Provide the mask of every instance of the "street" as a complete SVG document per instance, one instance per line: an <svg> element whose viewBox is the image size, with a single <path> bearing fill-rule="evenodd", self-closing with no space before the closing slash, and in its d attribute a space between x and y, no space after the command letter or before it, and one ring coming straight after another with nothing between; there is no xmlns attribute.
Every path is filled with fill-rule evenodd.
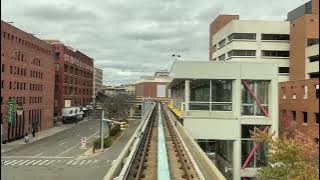
<svg viewBox="0 0 320 180"><path fill-rule="evenodd" d="M108 149L103 151L102 153L92 157L82 157L82 155L90 149L81 149L80 138L83 137L87 137L88 141L88 147L91 147L94 140L99 137L99 126L100 120L91 119L68 129L51 136L25 145L19 148L2 154L1 179L8 180L50 180L59 179L64 180L74 179L78 180L97 179L97 180L102 179L110 167L112 162L118 155L139 124L140 120L130 121L129 124L129 128L124 132L123 136Z"/></svg>

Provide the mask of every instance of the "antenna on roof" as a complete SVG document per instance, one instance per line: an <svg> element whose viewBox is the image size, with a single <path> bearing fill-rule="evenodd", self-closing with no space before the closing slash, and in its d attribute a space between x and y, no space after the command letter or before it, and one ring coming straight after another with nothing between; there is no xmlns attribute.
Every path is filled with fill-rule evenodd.
<svg viewBox="0 0 320 180"><path fill-rule="evenodd" d="M178 61L181 56L181 55L172 54L171 56L173 59L172 58L171 63L169 62L168 72L170 73L175 62Z"/></svg>

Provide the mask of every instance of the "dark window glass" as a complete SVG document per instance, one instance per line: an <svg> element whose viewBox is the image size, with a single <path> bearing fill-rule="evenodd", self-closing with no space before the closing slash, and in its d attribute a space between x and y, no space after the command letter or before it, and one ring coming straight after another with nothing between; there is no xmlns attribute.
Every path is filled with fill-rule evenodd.
<svg viewBox="0 0 320 180"><path fill-rule="evenodd" d="M225 39L224 39L219 42L219 47L221 47L225 45L226 41Z"/></svg>
<svg viewBox="0 0 320 180"><path fill-rule="evenodd" d="M319 113L315 113L316 124L319 124L320 118L319 120L320 116L319 118Z"/></svg>
<svg viewBox="0 0 320 180"><path fill-rule="evenodd" d="M319 78L319 72L312 72L314 73L309 73L309 77L312 78Z"/></svg>
<svg viewBox="0 0 320 180"><path fill-rule="evenodd" d="M255 40L256 38L256 34L254 33L234 33L228 36L229 41L235 39L242 39L251 40Z"/></svg>
<svg viewBox="0 0 320 180"><path fill-rule="evenodd" d="M288 57L290 56L289 51L273 51L263 50L262 52L262 56L271 57Z"/></svg>
<svg viewBox="0 0 320 180"><path fill-rule="evenodd" d="M317 38L309 38L311 39L307 39L307 46L312 46L318 44L319 44L319 39Z"/></svg>
<svg viewBox="0 0 320 180"><path fill-rule="evenodd" d="M304 123L308 123L308 116L307 112L303 112L303 121Z"/></svg>
<svg viewBox="0 0 320 180"><path fill-rule="evenodd" d="M296 111L292 111L292 120L295 121L296 121Z"/></svg>
<svg viewBox="0 0 320 180"><path fill-rule="evenodd" d="M262 34L261 37L262 40L290 40L290 35L286 34Z"/></svg>
<svg viewBox="0 0 320 180"><path fill-rule="evenodd" d="M278 69L278 73L289 73L290 72L290 68L288 67L279 67Z"/></svg>
<svg viewBox="0 0 320 180"><path fill-rule="evenodd" d="M312 62L313 62L319 61L319 55L315 55L317 56L313 56L309 57L309 61Z"/></svg>
<svg viewBox="0 0 320 180"><path fill-rule="evenodd" d="M221 60L225 60L225 54L222 55L217 58L221 61Z"/></svg>
<svg viewBox="0 0 320 180"><path fill-rule="evenodd" d="M232 50L228 52L228 56L230 57L235 56L256 56L256 50Z"/></svg>

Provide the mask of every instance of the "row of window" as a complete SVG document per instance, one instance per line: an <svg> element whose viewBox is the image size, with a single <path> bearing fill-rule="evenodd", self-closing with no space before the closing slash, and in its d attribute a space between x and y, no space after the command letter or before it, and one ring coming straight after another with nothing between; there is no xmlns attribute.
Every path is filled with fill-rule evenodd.
<svg viewBox="0 0 320 180"><path fill-rule="evenodd" d="M311 62L315 62L319 61L319 55L315 55L315 56L308 57L309 61Z"/></svg>
<svg viewBox="0 0 320 180"><path fill-rule="evenodd" d="M229 58L234 57L255 57L256 55L256 50L232 50L227 53ZM262 57L278 57L289 58L290 56L290 55L289 51L276 51L266 50L262 50L261 53ZM218 57L219 62L220 61L222 61L226 59L226 54L223 54ZM212 59L215 61L218 59L216 58Z"/></svg>
<svg viewBox="0 0 320 180"><path fill-rule="evenodd" d="M26 68L24 68L13 66L9 66L10 70L10 74L18 75L25 76L26 76L26 70L27 72ZM4 68L4 65L3 66Z"/></svg>
<svg viewBox="0 0 320 180"><path fill-rule="evenodd" d="M11 42L14 42L26 47L31 48L38 51L48 55L52 54L51 53L51 51L41 47L28 41L14 35L6 32L1 32L2 34L3 39L11 40Z"/></svg>
<svg viewBox="0 0 320 180"><path fill-rule="evenodd" d="M77 78L67 77L69 76L64 76L64 83L77 85L81 85L91 87L92 83L91 81L81 81Z"/></svg>
<svg viewBox="0 0 320 180"><path fill-rule="evenodd" d="M12 90L26 90L26 84L28 84L24 82L10 81L9 84L9 89ZM30 82L29 86L29 90L38 91L43 91L43 85L41 84L31 84ZM4 88L5 84L4 85L4 80L1 80L1 88Z"/></svg>
<svg viewBox="0 0 320 180"><path fill-rule="evenodd" d="M228 39L229 43L230 42L234 40L256 40L256 33L233 33L229 35L227 39ZM286 34L261 34L261 40L265 40L280 41L289 41L290 39L290 35ZM219 48L223 47L226 43L226 39L225 38L220 41L219 40L218 46L215 44L212 46L213 52L217 50L217 46Z"/></svg>
<svg viewBox="0 0 320 180"><path fill-rule="evenodd" d="M319 38L310 38L308 39L307 40L307 45L308 47L311 46L319 44Z"/></svg>
<svg viewBox="0 0 320 180"><path fill-rule="evenodd" d="M42 102L43 98L41 97L29 97L29 104L33 104L42 103L43 101ZM20 103L19 102L23 104L26 104L26 97L9 97L9 99L11 98L15 100L16 103Z"/></svg>
<svg viewBox="0 0 320 180"><path fill-rule="evenodd" d="M40 59L38 58L34 58L31 63L32 64L36 66L41 66Z"/></svg>
<svg viewBox="0 0 320 180"><path fill-rule="evenodd" d="M93 74L91 72L87 72L79 69L72 66L69 66L65 64L64 67L64 72L71 74L72 74L83 77L89 78L93 78ZM60 68L58 67L57 67L58 69Z"/></svg>
<svg viewBox="0 0 320 180"><path fill-rule="evenodd" d="M43 73L41 72L30 70L30 77L36 78L43 79Z"/></svg>
<svg viewBox="0 0 320 180"><path fill-rule="evenodd" d="M287 93L290 94L291 91L291 100L292 99L298 99L297 94L298 89L296 88L299 86L291 86L291 88L290 92L288 92L287 91L286 87L281 87L281 93L282 99L287 99ZM301 99L308 99L308 95L310 95L310 93L308 91L308 86L301 86L300 92L303 92L303 96L301 96ZM318 98L319 98L319 85L314 85L315 93L315 97Z"/></svg>
<svg viewBox="0 0 320 180"><path fill-rule="evenodd" d="M91 95L92 93L92 89L83 89L79 88L79 90L76 86L75 88L73 87L64 87L64 95Z"/></svg>
<svg viewBox="0 0 320 180"><path fill-rule="evenodd" d="M26 62L27 60L22 52L18 51L14 51L14 53L12 57L11 58L11 59L16 60L23 62Z"/></svg>
<svg viewBox="0 0 320 180"><path fill-rule="evenodd" d="M306 124L307 124L309 119L308 118L308 112L299 112L301 113L301 117L303 117L303 121L302 122ZM291 115L292 121L295 121L296 123L297 119L297 111L291 111ZM320 121L319 117L319 113L313 113L313 114L315 121L314 123L319 124ZM283 116L286 116L286 110L282 110Z"/></svg>

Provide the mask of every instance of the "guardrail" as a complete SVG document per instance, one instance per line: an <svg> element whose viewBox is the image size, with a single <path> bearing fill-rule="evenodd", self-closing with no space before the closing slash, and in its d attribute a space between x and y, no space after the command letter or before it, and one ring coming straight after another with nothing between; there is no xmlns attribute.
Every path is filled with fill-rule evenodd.
<svg viewBox="0 0 320 180"><path fill-rule="evenodd" d="M148 124L149 124L152 113L156 105L154 102L149 104L148 105L145 110L145 114L142 118L142 122L141 123L127 144L118 157L114 162L108 172L104 178L104 180L112 180L110 179L119 180L124 180L126 179L131 167L132 163L137 152L143 136Z"/></svg>

